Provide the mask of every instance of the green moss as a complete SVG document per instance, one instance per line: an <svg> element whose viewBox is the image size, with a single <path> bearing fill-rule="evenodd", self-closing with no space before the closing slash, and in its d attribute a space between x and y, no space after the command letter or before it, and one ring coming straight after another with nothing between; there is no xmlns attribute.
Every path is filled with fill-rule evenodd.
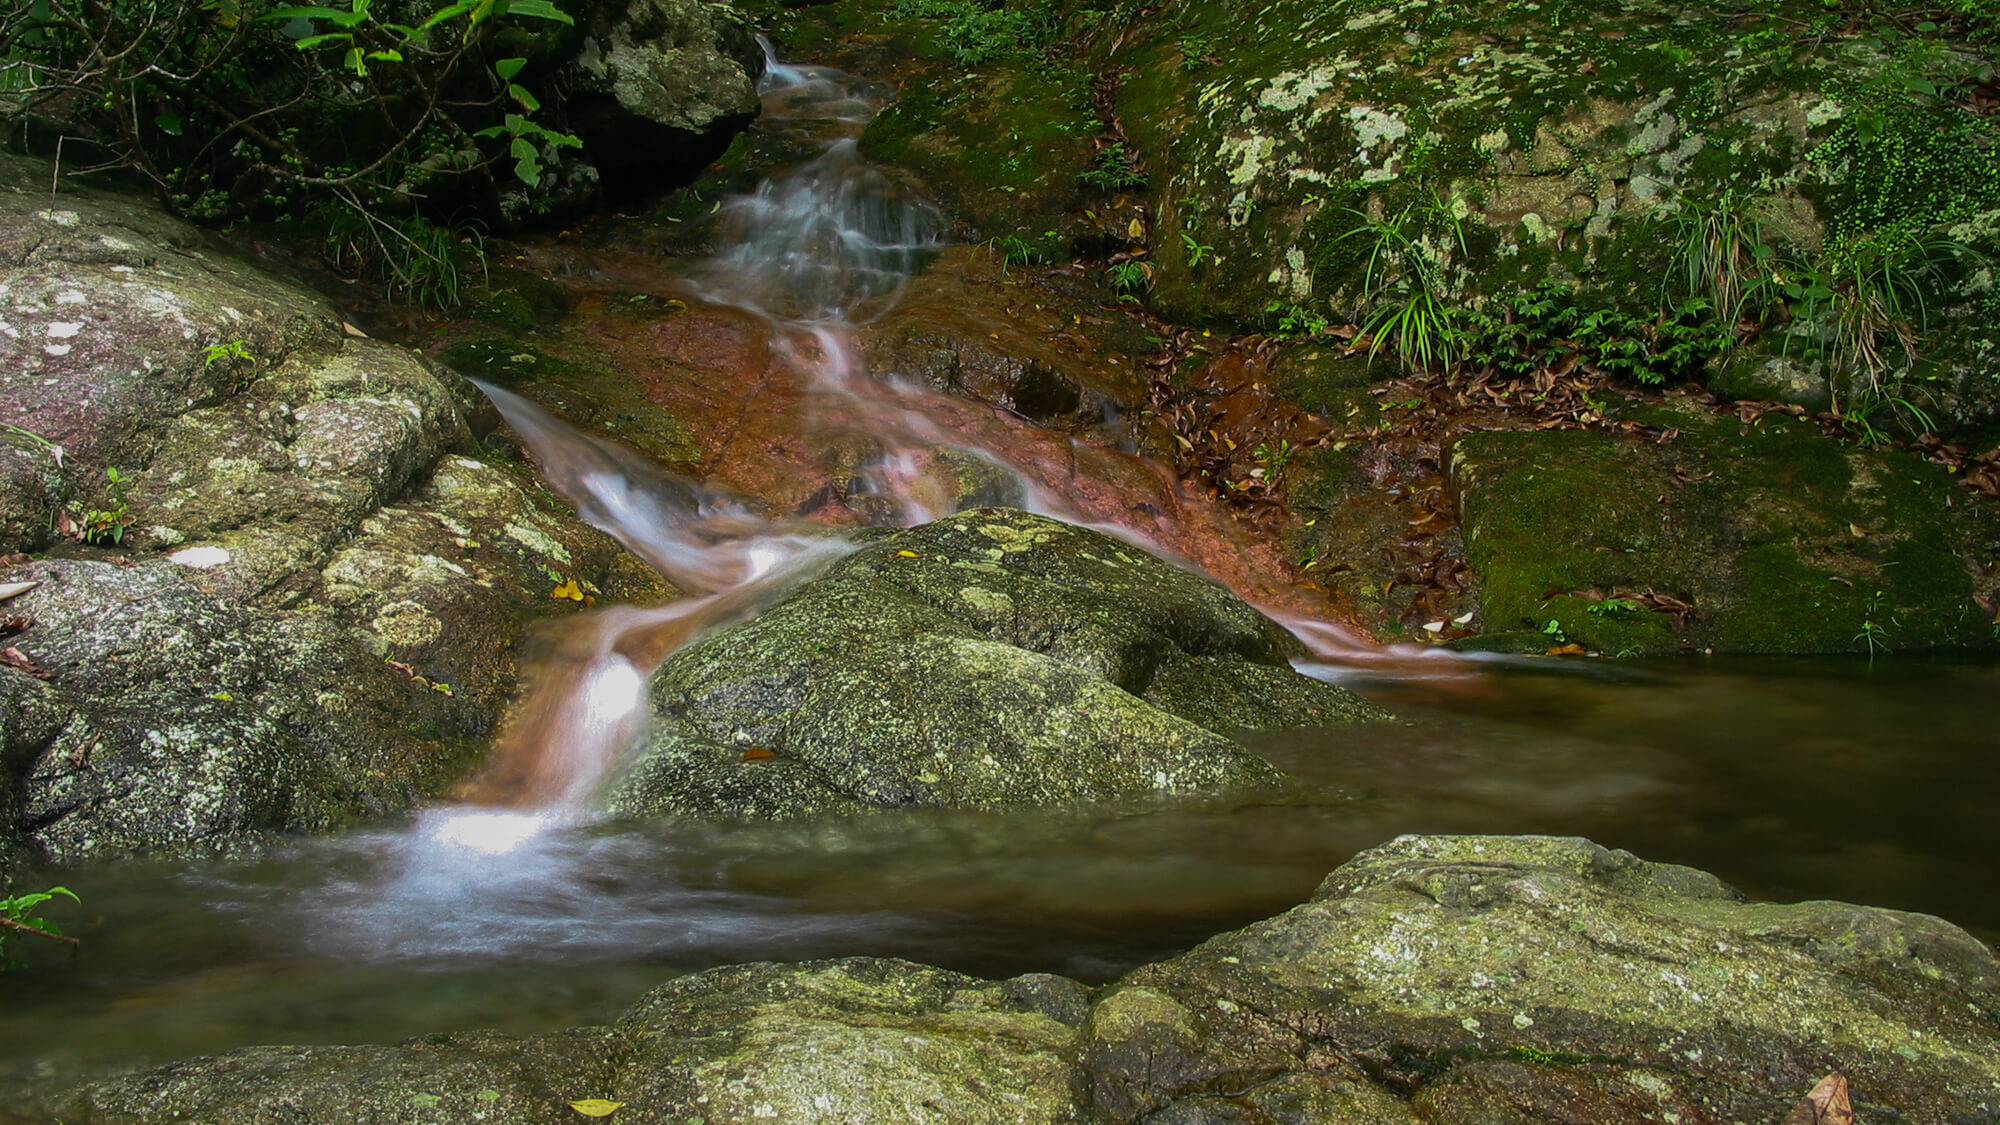
<svg viewBox="0 0 2000 1125"><path fill-rule="evenodd" d="M1683 645L1749 652L1867 651L1865 629L1894 648L1993 647L1993 631L1974 601L1968 565L2000 539L2000 507L1961 499L1945 471L1909 454L1860 450L1793 425L1739 433L1736 419L1680 414L1681 437L1665 446L1583 431L1469 435L1458 442L1452 471L1461 499L1469 562L1478 575L1484 623L1492 632L1539 630L1553 620L1562 637L1612 654L1668 650ZM1670 615L1616 611L1583 594L1593 588L1603 595L1618 589L1671 595L1694 606L1680 633Z"/></svg>
<svg viewBox="0 0 2000 1125"><path fill-rule="evenodd" d="M1069 209L1081 203L1082 189L1078 176L1092 168L1092 140L1099 132L1082 72L1071 67L1047 66L1021 71L978 70L937 79L880 112L861 137L861 150L872 159L917 173L953 212L982 237L1024 233L1028 238L1065 225Z"/></svg>

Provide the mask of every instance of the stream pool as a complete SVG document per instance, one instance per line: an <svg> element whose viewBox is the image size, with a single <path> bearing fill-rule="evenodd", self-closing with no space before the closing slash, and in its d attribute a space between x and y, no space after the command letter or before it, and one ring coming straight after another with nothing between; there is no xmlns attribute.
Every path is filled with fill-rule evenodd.
<svg viewBox="0 0 2000 1125"><path fill-rule="evenodd" d="M1876 661L1738 659L1644 665L1529 659L1431 679L1354 681L1401 716L1391 724L1246 735L1246 741L1296 777L1295 785L1210 801L984 813L906 812L812 824L658 827L574 824L466 847L469 812L435 809L410 822L290 844L249 859L111 862L59 874L85 901L54 914L86 943L80 957L28 947L31 970L0 975L0 1079L72 1075L261 1043L388 1042L433 1031L488 1027L527 1032L609 1019L657 982L716 963L868 954L902 956L988 976L1051 970L1096 983L1297 903L1352 853L1405 832L1575 833L1652 858L1703 866L1762 899L1834 898L1940 914L1991 941L2000 930L2000 666L1897 658Z"/></svg>

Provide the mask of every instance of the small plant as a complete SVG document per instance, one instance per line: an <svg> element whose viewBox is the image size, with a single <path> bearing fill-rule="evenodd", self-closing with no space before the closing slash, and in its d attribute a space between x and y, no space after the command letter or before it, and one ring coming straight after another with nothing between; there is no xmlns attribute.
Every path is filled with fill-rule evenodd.
<svg viewBox="0 0 2000 1125"><path fill-rule="evenodd" d="M1287 439L1280 439L1274 443L1259 444L1253 452L1253 458L1259 465L1263 480L1270 485L1278 484L1297 450Z"/></svg>
<svg viewBox="0 0 2000 1125"><path fill-rule="evenodd" d="M1118 293L1121 301L1139 302L1151 284L1152 273L1150 264L1132 260L1112 264L1105 271L1106 278Z"/></svg>
<svg viewBox="0 0 2000 1125"><path fill-rule="evenodd" d="M1214 254L1215 246L1208 244L1202 244L1190 231L1181 231L1180 236L1187 255L1187 263L1191 268L1200 266L1203 261L1211 257L1219 257Z"/></svg>
<svg viewBox="0 0 2000 1125"><path fill-rule="evenodd" d="M205 370L221 362L249 361L253 359L245 341L239 338L231 341L207 345L203 350Z"/></svg>
<svg viewBox="0 0 2000 1125"><path fill-rule="evenodd" d="M1609 617L1614 618L1637 612L1642 608L1638 603L1628 599L1611 597L1587 606L1587 612L1593 616L1604 618Z"/></svg>
<svg viewBox="0 0 2000 1125"><path fill-rule="evenodd" d="M129 523L125 486L134 479L113 466L106 469L109 503L107 507L79 513L75 506L58 515L58 531L83 543L93 545L120 545Z"/></svg>
<svg viewBox="0 0 2000 1125"><path fill-rule="evenodd" d="M1079 174L1078 178L1086 184L1108 193L1141 190L1147 185L1147 176L1136 168L1134 159L1122 142L1113 142L1098 151L1093 167Z"/></svg>
<svg viewBox="0 0 2000 1125"><path fill-rule="evenodd" d="M1215 64L1217 47L1212 37L1204 34L1187 33L1176 40L1176 48L1182 56L1180 66L1183 71L1192 71Z"/></svg>
<svg viewBox="0 0 2000 1125"><path fill-rule="evenodd" d="M1569 639L1559 620L1550 617L1540 631L1550 638L1555 645L1565 645L1569 643Z"/></svg>
<svg viewBox="0 0 2000 1125"><path fill-rule="evenodd" d="M13 960L5 955L7 940L19 932L62 941L76 948L76 940L65 936L57 925L36 913L37 908L59 896L80 902L77 896L65 887L57 886L44 891L0 899L0 968L14 968Z"/></svg>
<svg viewBox="0 0 2000 1125"><path fill-rule="evenodd" d="M1460 310L1447 299L1441 261L1418 240L1416 208L1408 205L1392 218L1375 219L1360 211L1350 211L1360 222L1340 238L1366 241L1368 248L1361 290L1361 306L1376 306L1362 318L1362 331L1371 338L1371 358L1390 344L1405 364L1415 369L1448 367L1460 354L1463 337ZM1426 212L1448 228L1446 252L1466 253L1463 230L1455 213L1440 200L1433 199Z"/></svg>
<svg viewBox="0 0 2000 1125"><path fill-rule="evenodd" d="M1273 300L1266 307L1267 312L1277 314L1274 334L1283 337L1312 336L1323 332L1330 324L1326 317L1296 304L1282 300Z"/></svg>
<svg viewBox="0 0 2000 1125"><path fill-rule="evenodd" d="M1776 249L1766 240L1764 223L1755 213L1754 202L1729 188L1713 201L1683 195L1670 218L1675 234L1672 257L1680 273L1682 294L1688 299L1707 298L1711 309L1733 327L1754 298L1770 296L1764 291L1776 262Z"/></svg>
<svg viewBox="0 0 2000 1125"><path fill-rule="evenodd" d="M1304 571L1312 569L1320 560L1321 548L1317 545L1307 545L1301 552L1297 562L1298 569Z"/></svg>
<svg viewBox="0 0 2000 1125"><path fill-rule="evenodd" d="M983 245L999 259L1003 269L1024 266L1047 265L1056 260L1059 231L1044 231L1038 240L1031 241L1018 233L996 236L987 240Z"/></svg>
<svg viewBox="0 0 2000 1125"><path fill-rule="evenodd" d="M1887 630L1874 618L1882 607L1884 596L1883 591L1875 591L1864 612L1864 619L1853 639L1865 646L1871 666L1877 653L1890 654L1892 650L1887 643Z"/></svg>

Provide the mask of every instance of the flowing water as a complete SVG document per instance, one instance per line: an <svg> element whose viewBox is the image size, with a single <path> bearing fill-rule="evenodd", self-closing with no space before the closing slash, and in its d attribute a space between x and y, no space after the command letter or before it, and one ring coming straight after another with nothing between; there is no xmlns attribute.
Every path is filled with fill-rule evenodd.
<svg viewBox="0 0 2000 1125"><path fill-rule="evenodd" d="M0 1076L83 1072L264 1042L388 1042L429 1031L484 1027L531 1031L607 1019L653 984L714 963L863 954L903 956L987 975L1043 969L1097 981L1301 901L1326 872L1356 851L1407 831L1574 832L1657 859L1696 863L1769 898L1836 897L1939 913L1988 935L2000 929L2000 833L1999 668L1990 665L1779 661L1623 666L1425 660L1373 650L1228 571L1227 537L1171 519L1121 526L1090 491L1019 451L1042 439L1017 421L866 370L853 343L854 325L880 313L942 244L937 212L858 158L852 138L877 98L866 82L773 61L764 87L770 117L824 138L819 157L727 207L728 248L689 280L688 298L742 310L768 331L773 368L796 383L810 425L864 430L883 452L867 470L871 509L882 522L921 523L949 506L925 473L942 449L987 461L1009 500L1202 564L1277 611L1315 647L1309 673L1342 677L1399 710L1393 723L1245 736L1297 780L1281 789L1202 802L1137 802L1071 810L909 811L799 825L615 825L595 821L588 797L643 726L647 676L693 633L752 614L846 550L841 534L810 523L768 519L730 492L661 470L624 447L576 432L524 399L487 389L552 486L690 595L662 608L618 607L584 615L532 683L465 804L236 861L125 861L61 873L88 901L79 916L88 951L73 962L41 949L34 971L0 976ZM1107 463L1117 451L1073 449L1068 464ZM1129 472L1171 488L1160 469L1131 462Z"/></svg>

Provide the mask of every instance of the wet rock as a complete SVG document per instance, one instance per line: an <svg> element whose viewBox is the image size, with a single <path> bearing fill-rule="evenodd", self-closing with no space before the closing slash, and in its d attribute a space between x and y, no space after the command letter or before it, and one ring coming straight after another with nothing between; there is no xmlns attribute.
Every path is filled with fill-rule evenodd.
<svg viewBox="0 0 2000 1125"><path fill-rule="evenodd" d="M196 844L214 846L263 831L320 831L401 808L437 792L467 764L469 746L444 737L450 701L409 681L363 650L332 620L292 614L262 614L202 588L201 572L168 562L122 567L105 562L52 560L11 568L7 577L41 584L9 605L36 623L14 645L54 676L46 685L13 668L0 671L0 687L11 713L9 791L22 794L12 823L39 853L58 860Z"/></svg>
<svg viewBox="0 0 2000 1125"><path fill-rule="evenodd" d="M727 6L690 0L632 0L624 6L608 5L592 19L569 69L573 81L567 109L578 134L585 140L585 157L603 173L605 194L615 203L646 199L691 180L755 117L759 106L754 83L762 71L762 56L743 17Z"/></svg>
<svg viewBox="0 0 2000 1125"><path fill-rule="evenodd" d="M1485 433L1462 436L1452 447L1450 473L1462 515L1467 559L1478 578L1481 619L1489 635L1513 631L1535 652L1550 646L1549 621L1568 640L1616 654L1695 648L1757 652L1859 652L1995 645L1991 546L2000 540L2000 513L1956 487L1948 471L1911 454L1843 445L1820 437L1817 427L1776 413L1747 428L1733 415L1662 409L1647 420L1681 431L1669 445L1585 431ZM1682 611L1628 595L1660 594L1686 605ZM1626 606L1606 600L1623 591Z"/></svg>
<svg viewBox="0 0 2000 1125"><path fill-rule="evenodd" d="M506 1125L575 1121L569 1102L593 1097L622 1103L616 1119L650 1125L857 1122L1059 1123L1083 1120L1080 1075L1072 1057L1080 1031L1022 998L1059 991L1081 1008L1082 986L1043 974L998 983L900 960L853 958L835 961L731 966L685 977L650 992L613 1024L530 1038L484 1032L435 1034L394 1047L260 1047L180 1063L46 1097L40 1110L60 1120L117 1123L174 1119L336 1125L362 1120L415 1124L472 1121Z"/></svg>
<svg viewBox="0 0 2000 1125"><path fill-rule="evenodd" d="M66 185L48 214L48 166L0 156L0 405L13 427L0 432L0 554L50 546L57 513L104 525L94 544L57 544L69 557L11 566L7 577L43 583L7 607L30 624L12 643L54 678L0 669L5 731L0 733L0 850L29 846L57 860L164 848L218 848L260 832L321 830L388 813L438 794L468 767L513 693L521 643L532 622L577 612L581 602L550 595L573 582L577 595L654 600L671 590L610 540L557 508L519 469L479 460L470 424L484 401L464 380L410 351L350 334L315 295L211 247L196 230L128 197Z"/></svg>
<svg viewBox="0 0 2000 1125"><path fill-rule="evenodd" d="M1092 990L1048 973L991 982L901 960L866 958L724 967L683 977L648 993L611 1026L520 1038L488 1033L440 1033L394 1047L257 1047L25 1099L17 1111L36 1121L221 1120L302 1122L483 1120L500 1124L568 1120L567 1100L591 1096L624 1103L618 1119L648 1123L1031 1122L1263 1123L1326 1121L1395 1125L1554 1121L1777 1122L1824 1074L1844 1072L1867 1120L1988 1121L2000 1101L2000 964L1986 947L1938 918L1834 903L1754 904L1700 870L1647 862L1573 837L1403 837L1360 855L1328 876L1310 902Z"/></svg>
<svg viewBox="0 0 2000 1125"><path fill-rule="evenodd" d="M920 380L934 388L1000 406L1044 426L1076 431L1101 427L1122 412L1140 409L1147 401L1147 384L1135 362L1152 348L1132 320L1108 307L1109 295L1099 290L1097 301L1079 300L1076 294L1019 287L992 250L975 247L949 250L925 273L905 286L894 307L860 329L870 371Z"/></svg>
<svg viewBox="0 0 2000 1125"><path fill-rule="evenodd" d="M654 707L662 731L610 796L614 808L688 808L687 795L672 792L674 773L652 759L688 754L688 742L736 748L736 763L708 750L714 760L785 790L807 783L807 812L837 798L870 806L1052 803L1153 792L1194 792L1277 779L1276 771L1216 732L1236 727L1377 717L1377 710L1348 693L1292 673L1285 659L1299 648L1294 639L1218 585L1098 533L1014 510L972 511L870 542L757 619L704 639L673 657L655 680ZM763 811L771 802L721 801L728 812Z"/></svg>
<svg viewBox="0 0 2000 1125"><path fill-rule="evenodd" d="M401 1125L429 1125L475 1121L504 1125L559 1125L579 1118L568 1102L607 1092L626 1043L609 1029L594 1028L528 1039L488 1032L437 1034L396 1046L260 1047L183 1062L81 1090L47 1104L51 1117L113 1125L161 1120L226 1121L257 1125L281 1121L325 1125L366 1120Z"/></svg>
<svg viewBox="0 0 2000 1125"><path fill-rule="evenodd" d="M1832 903L1754 904L1695 869L1655 864L1572 837L1404 837L1359 856L1331 874L1308 904L1132 974L1107 991L1093 1008L1085 1055L1095 1105L1116 1120L1263 1121L1277 1098L1350 1106L1355 1120L1472 1122L1566 1120L1777 1121L1825 1073L1845 1072L1872 1116L1910 1120L1978 1120L1993 1114L2000 1085L2000 965L1982 944L1937 918Z"/></svg>
<svg viewBox="0 0 2000 1125"><path fill-rule="evenodd" d="M636 1120L667 1123L698 1115L714 1125L772 1119L804 1123L841 1121L1064 1122L1080 1120L1080 1076L1072 1058L1078 1030L1014 999L1009 986L902 961L856 958L837 961L731 967L687 977L649 993L617 1025L642 1046L619 1080L616 1098L641 1111Z"/></svg>
<svg viewBox="0 0 2000 1125"><path fill-rule="evenodd" d="M861 149L871 159L917 173L975 240L1010 236L1028 244L1048 244L1044 231L1060 232L1070 225L1068 212L1086 197L1080 175L1090 169L1097 126L1087 84L1080 73L1055 67L1016 71L946 67L928 75L872 120L861 139Z"/></svg>

